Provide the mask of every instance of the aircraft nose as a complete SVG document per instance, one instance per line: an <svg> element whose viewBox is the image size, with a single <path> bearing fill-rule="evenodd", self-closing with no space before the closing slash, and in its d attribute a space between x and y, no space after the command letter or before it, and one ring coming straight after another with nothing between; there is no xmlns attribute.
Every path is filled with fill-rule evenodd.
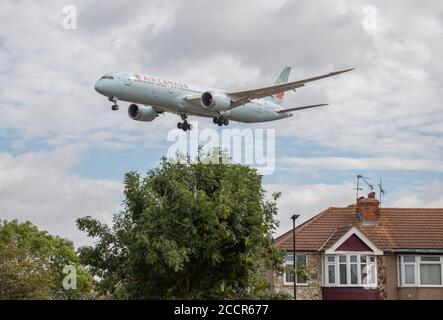
<svg viewBox="0 0 443 320"><path fill-rule="evenodd" d="M103 82L102 84L101 80L98 80L95 85L95 89L98 93L102 93L103 91Z"/></svg>

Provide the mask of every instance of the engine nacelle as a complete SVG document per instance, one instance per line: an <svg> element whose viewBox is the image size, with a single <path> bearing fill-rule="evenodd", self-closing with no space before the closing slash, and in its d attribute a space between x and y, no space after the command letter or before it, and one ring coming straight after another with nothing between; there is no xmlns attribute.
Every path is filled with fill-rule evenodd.
<svg viewBox="0 0 443 320"><path fill-rule="evenodd" d="M135 104L131 104L128 109L128 113L129 117L133 120L147 122L153 121L157 116L158 118L158 114L152 106L139 106Z"/></svg>
<svg viewBox="0 0 443 320"><path fill-rule="evenodd" d="M230 98L226 95L222 93L212 92L204 92L201 97L201 104L203 108L212 110L217 111L222 111L227 110L231 106L231 102Z"/></svg>

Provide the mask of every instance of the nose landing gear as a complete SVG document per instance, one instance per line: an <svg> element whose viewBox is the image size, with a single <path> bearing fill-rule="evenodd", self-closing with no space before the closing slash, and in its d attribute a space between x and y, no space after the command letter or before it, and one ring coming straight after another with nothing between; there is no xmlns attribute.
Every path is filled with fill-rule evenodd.
<svg viewBox="0 0 443 320"><path fill-rule="evenodd" d="M229 125L229 120L224 118L224 116L223 118L222 116L218 118L216 117L213 118L213 123L216 124L221 127L222 126L224 125L227 126Z"/></svg>
<svg viewBox="0 0 443 320"><path fill-rule="evenodd" d="M119 106L117 104L118 98L116 97L109 97L109 99L108 100L114 103L111 108L114 112L115 111L119 110Z"/></svg>

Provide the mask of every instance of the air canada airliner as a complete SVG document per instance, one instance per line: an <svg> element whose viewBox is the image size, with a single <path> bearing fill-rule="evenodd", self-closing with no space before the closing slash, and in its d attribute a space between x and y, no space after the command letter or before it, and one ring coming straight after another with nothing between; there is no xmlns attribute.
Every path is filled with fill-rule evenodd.
<svg viewBox="0 0 443 320"><path fill-rule="evenodd" d="M221 127L229 125L229 120L245 123L255 123L278 120L292 116L292 112L310 108L320 107L328 104L319 104L286 108L282 107L285 92L303 87L307 83L330 77L353 70L349 69L330 73L297 81L288 82L291 67L284 67L274 85L255 89L239 91L229 91L207 87L182 81L171 80L147 74L119 72L110 72L101 77L95 85L95 90L106 97L113 103L112 110L119 110L118 101L125 101L131 103L128 109L128 114L131 119L139 121L148 122L155 120L159 115L167 112L179 115L182 121L177 124L177 128L187 131L193 129L187 120L189 116L195 116L213 118L213 123Z"/></svg>

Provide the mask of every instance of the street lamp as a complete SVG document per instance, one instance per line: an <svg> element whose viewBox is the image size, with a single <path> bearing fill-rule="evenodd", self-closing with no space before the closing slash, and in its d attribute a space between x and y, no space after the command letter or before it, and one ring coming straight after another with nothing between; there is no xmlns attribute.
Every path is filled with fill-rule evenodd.
<svg viewBox="0 0 443 320"><path fill-rule="evenodd" d="M293 290L294 296L294 300L296 300L296 290L297 272L296 257L295 238L295 221L299 216L298 214L294 214L291 218L293 221L293 259L294 275Z"/></svg>

